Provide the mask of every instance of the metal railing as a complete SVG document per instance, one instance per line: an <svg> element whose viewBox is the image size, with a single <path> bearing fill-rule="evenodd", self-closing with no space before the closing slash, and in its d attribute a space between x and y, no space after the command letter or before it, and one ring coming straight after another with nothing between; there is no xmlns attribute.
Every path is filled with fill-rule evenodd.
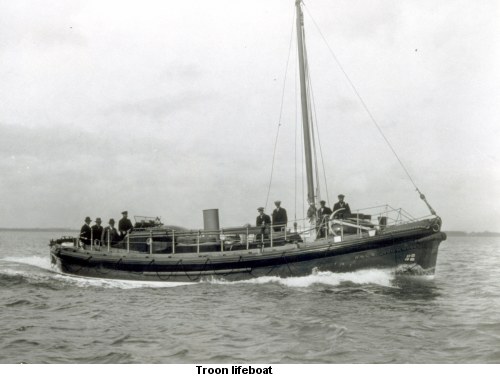
<svg viewBox="0 0 500 376"><path fill-rule="evenodd" d="M436 216L428 216L421 218L414 218L401 208L395 209L388 205L382 205L374 207L359 209L348 218L343 218L324 217L312 222L307 218L300 219L277 225L271 223L264 226L245 226L226 228L222 228L218 230L177 230L162 226L135 229L131 234L127 234L123 239L116 244L111 244L110 234L108 231L105 244L95 244L93 231L91 229L91 250L101 250L105 245L107 252L119 250L130 252L146 245L147 253L152 254L158 249L170 247L172 255L176 253L177 247L194 245L196 253L200 253L203 245L211 244L219 247L221 253L235 245L242 247L238 249L259 249L262 253L267 245L272 248L277 244L283 244L289 242L292 235L299 236L302 240L313 238L313 240L340 237L340 241L345 238L346 233L360 237L368 235L373 236L374 232L391 226L404 224ZM274 231L279 226L280 231ZM353 229L357 230L352 234Z"/></svg>

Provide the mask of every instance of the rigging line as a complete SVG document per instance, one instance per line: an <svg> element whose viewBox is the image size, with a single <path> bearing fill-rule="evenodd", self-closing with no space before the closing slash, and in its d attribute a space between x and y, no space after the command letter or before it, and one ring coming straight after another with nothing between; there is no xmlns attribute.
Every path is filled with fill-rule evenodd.
<svg viewBox="0 0 500 376"><path fill-rule="evenodd" d="M304 149L305 151L304 140L304 135L302 131L299 126L298 106L299 100L299 96L298 94L299 90L297 89L298 85L297 76L298 76L297 72L297 68L298 64L296 64L296 73L295 77L296 83L295 91L296 89L295 97L296 95L295 102L296 112L295 117L296 115L295 121L298 128L301 144L301 173L302 197L304 198L306 194L305 191L305 181L304 176L305 176L304 172L305 164L305 156ZM300 218L305 218L306 211L302 202L302 217ZM298 51L297 49L297 61L298 59ZM303 220L303 225L305 223Z"/></svg>
<svg viewBox="0 0 500 376"><path fill-rule="evenodd" d="M295 15L292 19L292 29L290 34L290 38L288 55L285 70L282 93L279 117L277 131L275 140L273 154L270 177L266 199L265 206L267 208L272 183L276 153L280 127L281 127L281 122L283 111L284 99L286 84L287 75L290 58L293 39L293 34L295 19Z"/></svg>
<svg viewBox="0 0 500 376"><path fill-rule="evenodd" d="M320 182L319 177L319 172L318 163L316 141L317 137L315 131L315 122L313 121L312 108L311 98L308 98L309 106L311 110L310 115L309 113L310 123L311 137L313 142L314 167L314 171L316 183L316 190L315 194L316 200L321 200L321 190L319 182ZM311 94L312 90L309 81L309 91Z"/></svg>
<svg viewBox="0 0 500 376"><path fill-rule="evenodd" d="M297 167L297 133L298 129L297 124L297 64L295 64L295 72L294 76L295 78L294 85L293 85L295 89L295 117L294 121L295 127L295 133L294 158L295 164L294 168L295 172L295 178L294 183L295 189L294 193L295 195L294 202L295 206L294 215L294 220L297 221L297 180L298 176Z"/></svg>
<svg viewBox="0 0 500 376"><path fill-rule="evenodd" d="M321 143L321 138L320 136L318 123L317 116L316 106L315 105L314 92L312 88L312 81L310 76L310 72L308 72L308 78L310 85L310 89L312 104L313 113L315 120L316 133L317 135L321 161L325 186L327 202L329 203L329 192L328 188L326 172L324 160ZM319 177L318 179L318 186L319 184Z"/></svg>
<svg viewBox="0 0 500 376"><path fill-rule="evenodd" d="M314 123L312 113L311 95L307 95L307 99L309 112L307 115L309 119L310 125L310 130L312 138L312 142L314 161L314 171L316 182L316 192L313 192L313 195L315 195L316 199L320 199L320 190L319 179L318 166L315 137L314 127ZM306 90L308 94L311 94L312 90L310 79L309 68L306 43L305 31L303 31L303 51L305 70L307 77L307 84Z"/></svg>
<svg viewBox="0 0 500 376"><path fill-rule="evenodd" d="M354 92L358 98L369 117L372 121L390 149L396 158L402 168L418 193L421 200L423 200L426 205L430 211L432 215L436 215L435 211L432 207L427 200L425 196L419 189L410 174L406 167L385 135L356 88L354 84L350 79L343 67L322 33L319 27L310 13L308 8L304 6L313 23L317 29L335 61L344 75L351 87Z"/></svg>
<svg viewBox="0 0 500 376"><path fill-rule="evenodd" d="M304 171L305 165L305 156L304 149L305 151L304 140L304 135L302 129L299 124L300 123L298 111L299 105L299 92L298 85L299 87L298 72L298 67L299 53L298 49L295 49L296 53L295 66L295 122L296 130L299 134L300 146L300 163L301 169L300 173L301 187L301 193L302 197L306 197L305 188L305 181L304 177L305 175ZM302 215L300 220L302 221L302 226L304 226L305 220L305 215L306 211L303 202L302 204Z"/></svg>
<svg viewBox="0 0 500 376"><path fill-rule="evenodd" d="M295 117L296 139L298 133L298 139L300 143L300 170L301 193L302 199L306 195L305 191L304 170L305 166L304 141L304 136L300 125L299 114L299 107L300 95L299 82L298 78L299 76L298 71L299 67L298 60L298 49L295 49L296 53L295 66L295 102L294 100L295 107ZM302 213L301 217L302 222L305 217L305 209L302 200L301 202ZM295 152L296 160L297 158L297 149ZM300 177L296 176L296 180ZM298 175L298 169L296 169ZM297 198L296 203L297 205ZM296 193L297 196L297 190Z"/></svg>
<svg viewBox="0 0 500 376"><path fill-rule="evenodd" d="M305 166L305 157L304 153L305 152L301 152L301 173L302 191L302 195L303 199L306 195L305 190L305 180L304 176L305 176L304 170ZM304 151L305 146L304 145L304 135L300 128L299 130L301 143L301 150ZM302 218L305 218L305 214L306 212L304 208L304 205L302 203ZM296 122L299 123L298 117L298 113L297 115ZM298 98L297 97L296 105L296 107L298 102Z"/></svg>
<svg viewBox="0 0 500 376"><path fill-rule="evenodd" d="M330 52L332 56L354 92L360 101L363 107L373 123L385 141L396 158L406 174L409 179L417 191L420 192L414 181L393 147L385 135L366 104L359 93L354 84L349 77L335 54L322 33L319 27L310 13L306 6L305 7L311 19Z"/></svg>
<svg viewBox="0 0 500 376"><path fill-rule="evenodd" d="M321 161L327 199L329 203L329 194L325 167L324 158L322 150L321 140L320 136L316 109L314 95L313 86L310 71L311 70L307 69L307 73L308 85L310 96L310 101L311 117L314 116L314 121L311 121L312 129L316 128L316 131ZM319 181L320 183L317 161L316 162L316 178L318 186L318 199L320 199ZM304 39L304 45L305 43L305 37ZM313 143L313 144L315 148L315 143ZM314 131L313 136L314 138ZM306 57L307 60L307 54ZM315 155L316 158L316 152Z"/></svg>

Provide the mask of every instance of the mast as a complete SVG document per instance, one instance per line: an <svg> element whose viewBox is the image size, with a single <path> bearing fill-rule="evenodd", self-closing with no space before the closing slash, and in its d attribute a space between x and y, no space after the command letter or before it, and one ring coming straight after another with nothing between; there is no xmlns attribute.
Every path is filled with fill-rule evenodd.
<svg viewBox="0 0 500 376"><path fill-rule="evenodd" d="M315 196L313 170L311 144L311 135L309 121L308 96L306 80L306 72L307 68L306 63L306 52L304 42L304 30L303 15L301 7L301 0L296 0L296 23L298 47L301 96L302 123L303 127L305 154L306 173L307 177L308 203L311 205L315 204Z"/></svg>

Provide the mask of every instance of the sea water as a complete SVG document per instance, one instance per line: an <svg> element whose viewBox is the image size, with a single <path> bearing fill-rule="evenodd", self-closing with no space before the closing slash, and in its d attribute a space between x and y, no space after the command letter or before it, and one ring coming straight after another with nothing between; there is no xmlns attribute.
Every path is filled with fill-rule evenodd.
<svg viewBox="0 0 500 376"><path fill-rule="evenodd" d="M349 273L318 272L304 277L289 278L265 277L239 282L229 282L219 278L196 283L141 282L75 277L62 274L51 267L48 247L49 239L71 234L36 231L0 231L0 363L229 363L233 364L314 363L500 363L500 238L452 237L441 244L435 276L398 276L391 270L366 270Z"/></svg>

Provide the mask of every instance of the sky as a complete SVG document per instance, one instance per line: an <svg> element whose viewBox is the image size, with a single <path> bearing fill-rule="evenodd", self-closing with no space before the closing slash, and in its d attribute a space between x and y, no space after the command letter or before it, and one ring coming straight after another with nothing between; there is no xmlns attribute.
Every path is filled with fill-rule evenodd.
<svg viewBox="0 0 500 376"><path fill-rule="evenodd" d="M56 227L79 228L86 216L118 219L124 209L129 215L160 216L165 223L192 228L203 228L203 210L218 208L222 227L254 223L258 205L271 212L274 200L280 199L290 218L303 218L305 203L297 90L294 15L294 0L130 1L80 1L74 0L18 1L0 0L0 227ZM341 69L345 71L415 183L442 218L445 230L500 231L500 2L493 0L310 0L305 2L305 27L313 95L316 130L320 140L321 195L331 207L342 192L353 211L386 204L403 209L420 218L430 213L350 86Z"/></svg>

